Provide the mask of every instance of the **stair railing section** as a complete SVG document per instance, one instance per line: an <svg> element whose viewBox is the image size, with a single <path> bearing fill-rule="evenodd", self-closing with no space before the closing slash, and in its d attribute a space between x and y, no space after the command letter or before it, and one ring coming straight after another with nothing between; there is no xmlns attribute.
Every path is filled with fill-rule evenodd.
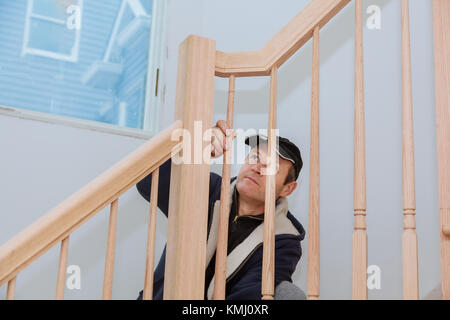
<svg viewBox="0 0 450 320"><path fill-rule="evenodd" d="M275 137L271 133L277 128L276 117L277 70L286 61L310 39L314 38L313 52L311 134L309 225L308 230L308 299L318 299L320 292L320 282L319 191L319 30L350 2L350 0L313 0L260 50L254 51L225 53L217 50L215 73L217 77L230 77L228 116L234 100L235 77L270 76L270 102L268 132L268 167L274 164ZM263 253L261 299L273 299L275 282L275 263L274 259L275 241L274 227L275 199L275 174L266 174L266 181ZM226 243L228 228L226 223L229 207L221 205L218 242L216 252L216 274L214 286L214 299L225 299L226 280L225 276L227 247ZM354 254L354 263L360 263L367 260L367 250ZM230 179L222 179L222 190L230 190ZM358 281L359 291L367 290L365 281ZM360 238L356 239L359 248L367 247L367 240L362 243ZM228 173L226 160L223 168L224 178ZM364 160L363 153L357 153L360 160ZM362 51L358 65L362 67ZM362 48L362 24L361 26L361 50ZM361 181L365 182L365 176L361 176ZM366 237L365 230L359 232ZM362 10L359 17L362 21ZM364 74L360 68L361 77ZM364 146L363 141L358 146ZM366 268L363 275L365 280ZM367 265L366 262L360 269ZM365 192L361 194L365 197Z"/></svg>
<svg viewBox="0 0 450 320"><path fill-rule="evenodd" d="M308 299L318 299L320 292L320 275L319 160L319 32L322 27L350 2L350 0L313 0L261 49L254 51L225 53L217 50L216 65L216 77L230 77L230 92L234 90L234 77L271 76L270 92L269 131L276 128L276 83L278 68L309 40L313 37L313 55L310 159L308 249ZM352 237L352 299L367 299L368 242L366 216L366 188L364 90L363 27L363 11L362 0L355 0L355 80L354 123L354 230ZM401 0L402 55L402 114L404 231L402 241L403 259L403 299L418 299L418 259L415 211L414 153L411 75L410 31L409 22L409 0ZM449 226L448 189L448 151L446 147L448 132L448 77L442 65L447 69L448 41L449 27L444 22L450 20L450 15L447 15L448 1L436 0L434 4L435 26L436 78L437 112L438 136L438 154L440 185L442 265L443 296L448 298L449 290L448 245ZM265 212L261 295L263 299L272 299L274 295L274 228L273 224L274 198L273 176L266 175L266 205ZM222 244L227 235L219 236L219 242L217 256L221 258L216 261L216 271L224 272L226 261L226 245ZM215 280L215 289L214 298L222 300L225 296L225 276L217 276ZM225 223L219 229L220 234L228 232ZM229 180L223 180L222 188L229 189ZM269 133L269 149L273 141ZM229 209L224 206L219 214L226 215L221 211Z"/></svg>
<svg viewBox="0 0 450 320"><path fill-rule="evenodd" d="M214 40L194 36L190 36L180 44L175 111L175 123L154 137L130 155L122 160L0 247L0 285L8 282L7 299L13 299L16 285L17 274L60 241L61 247L57 278L56 299L64 299L65 273L69 248L69 235L103 208L110 204L110 212L103 286L103 299L111 299L112 296L118 203L119 197L131 187L152 173L152 185L158 185L159 168L167 159L183 154L181 163L172 160L169 202L168 227L164 289L164 299L204 299L204 293L208 200L209 194L210 152L202 152L211 145L205 138L205 133L212 127L212 112L216 50ZM150 216L148 228L146 266L143 295L143 299L151 299L153 295L153 269L158 188L152 188L150 198ZM188 154L194 157L184 158Z"/></svg>
<svg viewBox="0 0 450 320"><path fill-rule="evenodd" d="M15 290L18 274L25 268L58 243L61 243L60 257L57 276L56 299L64 299L64 293L66 266L69 249L69 237L72 233L106 206L110 204L110 218L108 235L103 288L103 299L112 299L112 293L116 226L119 197L138 182L151 173L155 173L152 179L157 180L158 167L173 155L180 151L182 146L181 139L174 139L171 133L182 128L182 121L177 120L169 127L151 139L131 154L117 163L36 221L0 247L0 286L7 283L7 299L14 299ZM151 208L150 230L149 238L154 238L154 217L156 210L153 204ZM154 241L150 240L147 255L147 263L153 259ZM153 264L150 272L147 266L146 281L146 292L148 297L149 288L152 284L149 275L153 270ZM152 193L153 200L157 196Z"/></svg>

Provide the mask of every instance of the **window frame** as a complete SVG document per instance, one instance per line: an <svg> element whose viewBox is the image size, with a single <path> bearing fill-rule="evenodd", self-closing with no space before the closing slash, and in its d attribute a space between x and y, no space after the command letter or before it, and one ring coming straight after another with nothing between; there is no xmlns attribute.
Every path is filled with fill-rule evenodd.
<svg viewBox="0 0 450 320"><path fill-rule="evenodd" d="M166 82L164 68L165 56L167 53L167 34L166 30L167 22L166 8L167 4L167 0L153 0L151 33L150 38L148 59L147 68L147 87L145 91L144 114L143 126L142 130L148 131L152 134L156 134L159 130L159 113L165 101L165 94Z"/></svg>

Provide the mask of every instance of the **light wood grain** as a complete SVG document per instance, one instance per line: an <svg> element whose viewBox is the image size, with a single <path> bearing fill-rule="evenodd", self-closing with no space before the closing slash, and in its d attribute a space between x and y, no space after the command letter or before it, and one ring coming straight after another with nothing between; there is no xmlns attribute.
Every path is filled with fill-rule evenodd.
<svg viewBox="0 0 450 320"><path fill-rule="evenodd" d="M227 254L228 232L228 224L230 209L230 185L231 165L232 145L232 135L226 137L226 143L229 148L224 153L224 161L222 171L222 179L220 201L220 207L218 231L218 236L216 252L214 287L213 300L224 300L226 295L226 262ZM234 102L235 86L235 76L231 75L229 81L227 116L227 124L231 129L233 126Z"/></svg>
<svg viewBox="0 0 450 320"><path fill-rule="evenodd" d="M202 140L189 146L190 152L194 159L194 164L183 163L179 164L172 162L171 173L170 193L169 202L168 225L164 284L164 299L204 299L207 224L210 174L209 155L202 161L195 162L196 155L201 159L203 151L211 143ZM190 36L180 44L179 53L175 111L175 120L183 120L184 128L193 138L195 122L201 123L201 129L198 133L202 139L204 132L212 127L212 111L214 88L215 41L197 36Z"/></svg>
<svg viewBox="0 0 450 320"><path fill-rule="evenodd" d="M402 238L403 289L403 298L408 300L413 299L418 299L419 295L418 290L418 264L417 239L415 217L416 204L415 197L415 180L413 119L412 100L412 85L411 62L410 35L409 10L409 0L401 0L401 22L402 44L402 165L403 171L402 179L403 203L404 225L404 232Z"/></svg>
<svg viewBox="0 0 450 320"><path fill-rule="evenodd" d="M15 293L16 281L17 277L14 277L8 281L6 297L6 300L13 300L15 295Z"/></svg>
<svg viewBox="0 0 450 320"><path fill-rule="evenodd" d="M108 232L107 247L105 263L104 277L103 288L103 300L111 300L112 298L113 277L114 273L115 242L116 238L117 220L118 203L118 199L116 199L111 203L110 210L110 216Z"/></svg>
<svg viewBox="0 0 450 320"><path fill-rule="evenodd" d="M181 148L180 139L172 140L171 136L173 131L182 127L182 121L176 121L175 123L151 139L131 154L120 161L54 208L0 247L0 286L11 279L32 262L66 237L99 211L141 180L170 157L172 149L177 150Z"/></svg>
<svg viewBox="0 0 450 320"><path fill-rule="evenodd" d="M355 95L354 126L354 225L354 233L352 237L352 295L353 299L368 299L367 283L368 249L366 229L366 179L365 156L365 128L364 105L364 75L363 52L363 9L361 0L355 0L355 14L356 18L355 29Z"/></svg>
<svg viewBox="0 0 450 320"><path fill-rule="evenodd" d="M272 300L274 297L275 275L275 215L276 170L277 166L276 139L277 119L276 115L277 95L277 67L273 67L271 71L270 94L270 103L268 127L267 168L270 172L266 172L265 204L264 219L264 237L263 250L262 273L262 300Z"/></svg>
<svg viewBox="0 0 450 320"><path fill-rule="evenodd" d="M319 156L320 152L319 125L319 94L320 90L319 75L320 60L319 39L320 28L318 26L314 29L313 44L312 83L311 126L311 132L310 137L311 141L310 150L310 167L309 190L308 236L308 282L307 297L311 300L315 300L319 298L320 292L320 161Z"/></svg>
<svg viewBox="0 0 450 320"><path fill-rule="evenodd" d="M440 217L440 230L442 287L443 299L450 300L450 75L450 1L446 0L433 0L434 45L435 61L435 85L436 107L436 126L437 148L438 170L438 181Z"/></svg>
<svg viewBox="0 0 450 320"><path fill-rule="evenodd" d="M222 77L227 77L232 74L238 77L259 76L265 76L270 75L273 66L280 67L287 60L312 37L314 28L317 26L322 27L350 2L350 0L312 0L307 6L259 50L253 51L225 53L217 50L216 63L216 75Z"/></svg>
<svg viewBox="0 0 450 320"><path fill-rule="evenodd" d="M61 241L60 256L58 272L57 280L56 295L55 299L58 300L63 300L64 298L64 293L66 277L66 272L67 260L69 244L69 236L67 237Z"/></svg>
<svg viewBox="0 0 450 320"><path fill-rule="evenodd" d="M144 285L143 296L143 300L152 300L153 296L154 267L155 237L156 239L156 224L157 204L158 198L159 176L159 167L152 174L152 185L150 197L150 208L148 228L147 239L146 266Z"/></svg>

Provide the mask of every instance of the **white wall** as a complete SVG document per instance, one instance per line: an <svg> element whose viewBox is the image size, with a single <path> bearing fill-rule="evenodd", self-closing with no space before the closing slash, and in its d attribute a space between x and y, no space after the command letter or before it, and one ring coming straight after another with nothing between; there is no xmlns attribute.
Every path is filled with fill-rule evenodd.
<svg viewBox="0 0 450 320"><path fill-rule="evenodd" d="M379 265L382 271L381 290L370 290L369 298L401 299L401 238L402 230L401 145L400 0L366 0L363 5L378 4L382 9L382 30L365 30L365 48L367 204L367 217L369 244L369 264ZM0 231L1 244L144 142L139 139L40 122L0 116L0 194L2 205ZM327 299L351 299L351 238L353 227L353 78L354 5L350 4L321 31L321 103L320 107L321 131L321 297ZM166 128L173 120L178 44L190 33L216 39L218 50L227 51L253 50L259 48L307 4L308 0L286 0L282 3L266 0L198 0L192 1L170 0L168 7L168 52L165 75L167 82L164 108L161 112L160 128ZM432 13L430 0L410 1L412 42L417 214L416 218L419 241L420 294L424 297L440 280L440 259L438 213L433 69ZM294 141L302 151L304 166L299 181L299 188L289 199L291 212L307 227L308 198L311 71L311 43L308 43L279 70L278 123L280 134ZM119 199L118 235L113 299L134 299L143 285L148 204L133 188ZM101 297L108 216L106 208L71 236L68 264L80 265L82 272L82 290L66 290L67 299L96 299ZM237 80L235 128L266 128L269 96L269 78ZM16 293L18 299L37 298L49 299L54 297L59 246L54 248L19 275ZM225 118L227 80L217 78L214 107L214 120ZM294 277L296 284L306 289L307 239L302 244L305 251ZM167 220L159 214L156 257L160 256L167 227ZM5 297L5 285L0 291L0 299ZM220 167L215 165L212 170L220 173Z"/></svg>

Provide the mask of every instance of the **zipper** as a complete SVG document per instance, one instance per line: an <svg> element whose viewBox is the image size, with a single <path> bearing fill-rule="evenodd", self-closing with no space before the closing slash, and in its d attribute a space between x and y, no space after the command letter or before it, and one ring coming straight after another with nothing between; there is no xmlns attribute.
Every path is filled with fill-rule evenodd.
<svg viewBox="0 0 450 320"><path fill-rule="evenodd" d="M262 243L261 243L257 245L246 258L234 272L230 275L226 281L227 284L242 268L245 264L252 256L256 251L258 249L264 244Z"/></svg>

